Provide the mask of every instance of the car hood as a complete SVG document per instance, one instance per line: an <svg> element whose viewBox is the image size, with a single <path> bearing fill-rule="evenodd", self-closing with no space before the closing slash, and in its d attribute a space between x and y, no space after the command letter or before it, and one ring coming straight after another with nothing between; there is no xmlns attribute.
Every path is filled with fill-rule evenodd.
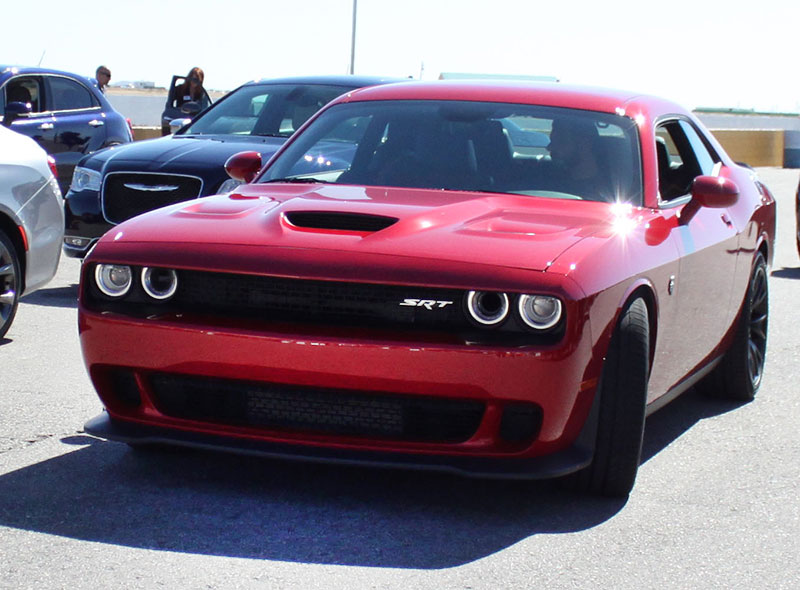
<svg viewBox="0 0 800 590"><path fill-rule="evenodd" d="M423 266L431 268L456 264L461 267L510 268L528 271L545 271L567 250L590 236L608 239L620 217L632 217L638 209L604 203L500 194L334 185L245 184L235 194L211 197L159 209L126 222L104 236L96 251L100 256L146 264L185 265L234 271L271 272L279 266L289 275L301 265L316 264L316 276L326 276L327 269L337 266L336 276L342 276L359 265L392 268L406 265L410 272Z"/></svg>
<svg viewBox="0 0 800 590"><path fill-rule="evenodd" d="M222 136L172 136L135 142L101 151L92 156L93 162L92 168L97 168L98 163L105 173L119 171L188 172L211 165L222 166L229 157L237 152L252 150L260 152L264 162L285 142L287 138Z"/></svg>

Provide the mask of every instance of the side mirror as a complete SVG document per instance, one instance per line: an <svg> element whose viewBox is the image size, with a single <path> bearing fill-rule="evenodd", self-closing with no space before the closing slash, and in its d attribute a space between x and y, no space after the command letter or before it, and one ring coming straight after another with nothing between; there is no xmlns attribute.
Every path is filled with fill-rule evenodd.
<svg viewBox="0 0 800 590"><path fill-rule="evenodd" d="M262 166L261 153L254 151L246 151L235 154L228 159L225 164L225 169L227 173L231 178L247 183L251 182L260 170Z"/></svg>
<svg viewBox="0 0 800 590"><path fill-rule="evenodd" d="M191 123L191 118L178 118L176 119L172 119L169 124L170 132L172 135L183 127Z"/></svg>
<svg viewBox="0 0 800 590"><path fill-rule="evenodd" d="M32 108L30 103L16 101L12 101L6 105L2 124L9 128L13 121L23 116L25 116L31 113Z"/></svg>
<svg viewBox="0 0 800 590"><path fill-rule="evenodd" d="M714 208L725 208L731 206L737 202L739 195L739 189L735 182L727 178L715 176L698 176L693 181L691 193L691 199L680 213L680 224L684 225L689 222L701 207Z"/></svg>
<svg viewBox="0 0 800 590"><path fill-rule="evenodd" d="M190 102L183 103L180 108L181 112L188 115L193 116L200 112L202 108L199 102L193 101L188 101Z"/></svg>
<svg viewBox="0 0 800 590"><path fill-rule="evenodd" d="M733 205L737 202L739 195L739 190L737 185L731 180L723 177L699 176L693 181L691 195L692 193L692 201L697 201L698 205L711 208L725 208Z"/></svg>

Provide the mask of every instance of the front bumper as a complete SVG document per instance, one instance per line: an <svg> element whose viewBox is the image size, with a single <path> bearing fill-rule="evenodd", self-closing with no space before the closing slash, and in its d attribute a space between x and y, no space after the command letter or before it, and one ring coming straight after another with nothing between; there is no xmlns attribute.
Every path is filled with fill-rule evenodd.
<svg viewBox="0 0 800 590"><path fill-rule="evenodd" d="M593 458L593 443L596 430L597 402L578 439L568 448L545 456L522 458L495 458L430 455L314 447L225 437L193 432L188 432L130 423L113 419L106 411L87 422L84 428L85 432L98 438L126 443L131 445L166 444L206 450L273 458L311 462L444 472L467 477L491 479L548 479L567 475L588 466Z"/></svg>
<svg viewBox="0 0 800 590"><path fill-rule="evenodd" d="M95 191L84 191L76 192L71 190L66 193L64 201L65 227L63 246L63 251L66 256L74 258L84 258L93 245L110 229L114 226L104 219L100 205L99 193Z"/></svg>

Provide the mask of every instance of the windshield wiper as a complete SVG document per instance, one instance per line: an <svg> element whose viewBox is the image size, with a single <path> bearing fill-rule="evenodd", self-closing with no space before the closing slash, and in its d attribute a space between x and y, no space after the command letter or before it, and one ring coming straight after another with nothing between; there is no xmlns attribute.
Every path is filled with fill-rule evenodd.
<svg viewBox="0 0 800 590"><path fill-rule="evenodd" d="M296 183L315 184L319 183L322 184L328 184L331 182L329 181L316 178L304 177L293 177L289 178L278 178L266 180L260 183Z"/></svg>

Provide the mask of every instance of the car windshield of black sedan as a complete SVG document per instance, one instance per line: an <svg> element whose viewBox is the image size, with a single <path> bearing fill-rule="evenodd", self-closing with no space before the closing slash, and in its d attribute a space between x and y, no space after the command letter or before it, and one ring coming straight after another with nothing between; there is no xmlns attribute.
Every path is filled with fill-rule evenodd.
<svg viewBox="0 0 800 590"><path fill-rule="evenodd" d="M642 202L641 162L637 128L634 121L624 116L572 109L515 104L457 101L426 101L397 100L338 104L323 112L270 166L257 182L275 182L299 178L341 184L512 193L525 195L638 204Z"/></svg>
<svg viewBox="0 0 800 590"><path fill-rule="evenodd" d="M240 87L218 102L203 115L178 134L183 136L200 135L243 135L288 137L319 109L332 100L350 89L342 86L310 84L259 84Z"/></svg>

